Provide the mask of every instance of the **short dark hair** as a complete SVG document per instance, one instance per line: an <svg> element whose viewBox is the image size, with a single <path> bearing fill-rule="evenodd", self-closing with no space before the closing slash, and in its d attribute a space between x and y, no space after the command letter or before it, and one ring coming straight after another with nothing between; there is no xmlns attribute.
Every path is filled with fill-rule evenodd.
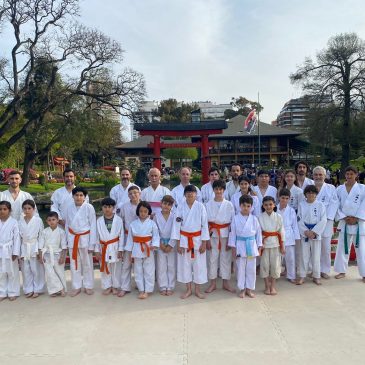
<svg viewBox="0 0 365 365"><path fill-rule="evenodd" d="M304 190L304 195L306 195L306 194L311 192L316 194L317 196L318 194L318 190L316 186L314 185L307 185Z"/></svg>
<svg viewBox="0 0 365 365"><path fill-rule="evenodd" d="M128 192L133 191L131 190L136 190L140 191L141 190L137 187L139 186L133 185L128 188Z"/></svg>
<svg viewBox="0 0 365 365"><path fill-rule="evenodd" d="M252 206L253 204L253 198L249 195L245 195L247 194L243 195L239 198L239 205L246 204L244 203L249 204Z"/></svg>
<svg viewBox="0 0 365 365"><path fill-rule="evenodd" d="M70 168L66 168L63 172L63 178L66 174L67 173L71 173L71 172L75 175L76 175L74 170Z"/></svg>
<svg viewBox="0 0 365 365"><path fill-rule="evenodd" d="M345 169L345 173L349 171L351 171L357 174L358 174L358 170L355 166L351 165L347 166Z"/></svg>
<svg viewBox="0 0 365 365"><path fill-rule="evenodd" d="M217 180L213 182L212 186L213 190L217 188L219 188L225 190L226 188L226 183L222 180Z"/></svg>
<svg viewBox="0 0 365 365"><path fill-rule="evenodd" d="M238 177L238 181L239 185L242 181L245 181L249 183L249 184L251 183L250 179L246 176L244 175L242 175Z"/></svg>
<svg viewBox="0 0 365 365"><path fill-rule="evenodd" d="M257 173L257 176L263 175L267 175L270 176L270 175L269 171L265 170L261 169L263 170L259 170Z"/></svg>
<svg viewBox="0 0 365 365"><path fill-rule="evenodd" d="M242 165L238 163L233 163L230 167L231 170L233 168L231 167L237 166L242 170L243 170Z"/></svg>
<svg viewBox="0 0 365 365"><path fill-rule="evenodd" d="M15 170L11 170L13 171L10 171L8 176L10 177L10 176L14 175L18 175L22 176L23 175L19 172L21 171Z"/></svg>
<svg viewBox="0 0 365 365"><path fill-rule="evenodd" d="M53 218L53 217L57 219L58 221L59 217L58 213L54 211L51 211L47 214L46 219L49 218Z"/></svg>
<svg viewBox="0 0 365 365"><path fill-rule="evenodd" d="M184 189L184 195L189 192L193 192L197 193L197 189L194 185L191 184L187 185Z"/></svg>
<svg viewBox="0 0 365 365"><path fill-rule="evenodd" d="M0 206L3 205L7 207L9 211L13 210L11 208L11 203L7 201L0 201Z"/></svg>
<svg viewBox="0 0 365 365"><path fill-rule="evenodd" d="M129 167L125 166L124 166L120 168L120 175L121 173L121 172L126 170L127 171L131 174L132 174L132 173Z"/></svg>
<svg viewBox="0 0 365 365"><path fill-rule="evenodd" d="M283 196L287 196L290 197L291 195L291 194L290 190L286 188L283 188L279 190L279 197Z"/></svg>
<svg viewBox="0 0 365 365"><path fill-rule="evenodd" d="M35 204L34 200L29 199L25 200L22 204L22 208L26 205L28 205L32 207L34 210L35 208Z"/></svg>
<svg viewBox="0 0 365 365"><path fill-rule="evenodd" d="M151 215L152 213L152 209L150 204L146 201L141 201L137 206L136 210L136 214L139 218L139 211L141 207L144 207L148 209L148 214Z"/></svg>
<svg viewBox="0 0 365 365"><path fill-rule="evenodd" d="M109 197L105 197L101 202L101 206L113 206L113 208L116 204L116 201L113 199Z"/></svg>
<svg viewBox="0 0 365 365"><path fill-rule="evenodd" d="M220 171L216 166L215 168L214 166L210 168L208 172L208 176L209 175L213 172L218 172L219 176L220 175Z"/></svg>
<svg viewBox="0 0 365 365"><path fill-rule="evenodd" d="M299 166L300 164L301 166L301 164L306 166L308 172L310 168L309 167L308 163L305 161L298 161L297 163L296 161L294 168L297 173L297 170Z"/></svg>
<svg viewBox="0 0 365 365"><path fill-rule="evenodd" d="M264 203L268 201L272 201L274 204L275 205L274 210L276 213L277 209L275 199L271 196L265 196L262 201L262 206L261 208L262 212L265 212L265 210L263 206Z"/></svg>
<svg viewBox="0 0 365 365"><path fill-rule="evenodd" d="M173 197L170 195L166 195L162 198L161 202L164 202L170 205L173 205L175 201Z"/></svg>
<svg viewBox="0 0 365 365"><path fill-rule="evenodd" d="M82 192L85 197L88 195L88 192L84 187L79 186L75 187L72 191L72 193L73 197L76 193Z"/></svg>

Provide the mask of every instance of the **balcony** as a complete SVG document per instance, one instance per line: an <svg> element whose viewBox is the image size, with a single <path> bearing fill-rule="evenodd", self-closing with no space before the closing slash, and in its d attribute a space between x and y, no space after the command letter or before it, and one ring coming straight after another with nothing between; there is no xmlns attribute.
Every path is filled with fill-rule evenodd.
<svg viewBox="0 0 365 365"><path fill-rule="evenodd" d="M210 155L243 155L247 154L251 155L254 154L258 154L259 150L258 146L234 146L230 147L222 147L218 149L216 148L211 148L210 151ZM261 145L261 153L268 154L274 154L287 153L287 147L281 146L272 147L263 145Z"/></svg>

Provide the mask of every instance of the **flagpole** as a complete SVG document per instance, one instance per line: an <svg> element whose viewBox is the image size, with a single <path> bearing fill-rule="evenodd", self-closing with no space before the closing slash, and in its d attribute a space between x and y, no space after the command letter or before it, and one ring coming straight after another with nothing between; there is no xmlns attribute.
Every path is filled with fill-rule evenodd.
<svg viewBox="0 0 365 365"><path fill-rule="evenodd" d="M259 141L259 167L261 167L261 146L260 129L260 94L258 91L257 96L257 134Z"/></svg>

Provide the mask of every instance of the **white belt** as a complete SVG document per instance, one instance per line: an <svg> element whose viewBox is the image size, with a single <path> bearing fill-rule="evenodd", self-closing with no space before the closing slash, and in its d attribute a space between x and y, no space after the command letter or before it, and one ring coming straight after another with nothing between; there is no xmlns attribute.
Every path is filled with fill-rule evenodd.
<svg viewBox="0 0 365 365"><path fill-rule="evenodd" d="M2 250L2 268L1 272L3 273L14 274L12 262L12 246L13 242L11 241L10 241L6 243L2 245L1 244ZM10 271L6 270L6 260L9 259L10 259ZM5 252L6 252L8 257L5 257Z"/></svg>
<svg viewBox="0 0 365 365"><path fill-rule="evenodd" d="M32 249L35 244L36 244L37 240L38 239L33 239L26 242L23 242L26 248L26 254L24 256L24 260L30 260L32 257Z"/></svg>
<svg viewBox="0 0 365 365"><path fill-rule="evenodd" d="M49 252L51 264L53 267L55 264L55 258L54 254L55 254L53 246L49 245L49 246L43 248L42 251L42 260L44 257L45 253Z"/></svg>

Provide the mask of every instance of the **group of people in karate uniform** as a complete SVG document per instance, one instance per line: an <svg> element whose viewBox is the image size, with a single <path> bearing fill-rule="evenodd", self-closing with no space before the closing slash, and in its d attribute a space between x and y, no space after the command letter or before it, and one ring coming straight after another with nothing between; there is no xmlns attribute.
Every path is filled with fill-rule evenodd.
<svg viewBox="0 0 365 365"><path fill-rule="evenodd" d="M345 172L345 183L337 188L325 182L326 170L319 165L313 169L313 181L307 177L308 169L306 162L298 162L293 170L286 170L280 189L269 185L269 173L263 170L257 173L257 186L251 186L249 179L243 175L241 166L235 163L231 168L232 180L227 183L220 179L220 171L214 167L209 170L209 182L200 189L190 183L192 170L187 166L180 169L180 184L171 191L160 184L161 172L153 167L148 174L150 186L142 190L131 182L131 172L126 168L121 169L121 181L102 202L102 214L98 219L93 207L89 202L86 188L75 186L75 173L70 168L64 171L65 186L55 191L52 196L52 206L46 218L46 230L32 197L18 188L22 177L14 170L9 176L9 189L0 194L0 300L15 300L20 294L19 263L22 275L23 292L27 298L36 298L47 289L50 296L65 296L67 291L64 267L68 252L70 260L72 290L69 296L75 296L83 292L92 296L94 287L94 254L100 264L101 284L104 295L113 294L121 298L132 291L132 273L141 300L153 293L156 281L161 295L173 295L176 280L186 286L181 298L185 299L193 294L202 299L217 288L217 278L221 276L223 288L232 293L236 292L230 281L234 270L239 297L254 297L257 270L265 283L265 295L277 295L276 280L283 275L293 284L302 285L309 275L317 286L322 284L321 279L329 279L331 267L331 240L334 222L338 221L339 236L334 268L337 280L346 276L351 246L355 246L359 274L365 284L365 186L357 182L358 170L350 165ZM202 286L209 281L209 285L203 290Z"/></svg>

